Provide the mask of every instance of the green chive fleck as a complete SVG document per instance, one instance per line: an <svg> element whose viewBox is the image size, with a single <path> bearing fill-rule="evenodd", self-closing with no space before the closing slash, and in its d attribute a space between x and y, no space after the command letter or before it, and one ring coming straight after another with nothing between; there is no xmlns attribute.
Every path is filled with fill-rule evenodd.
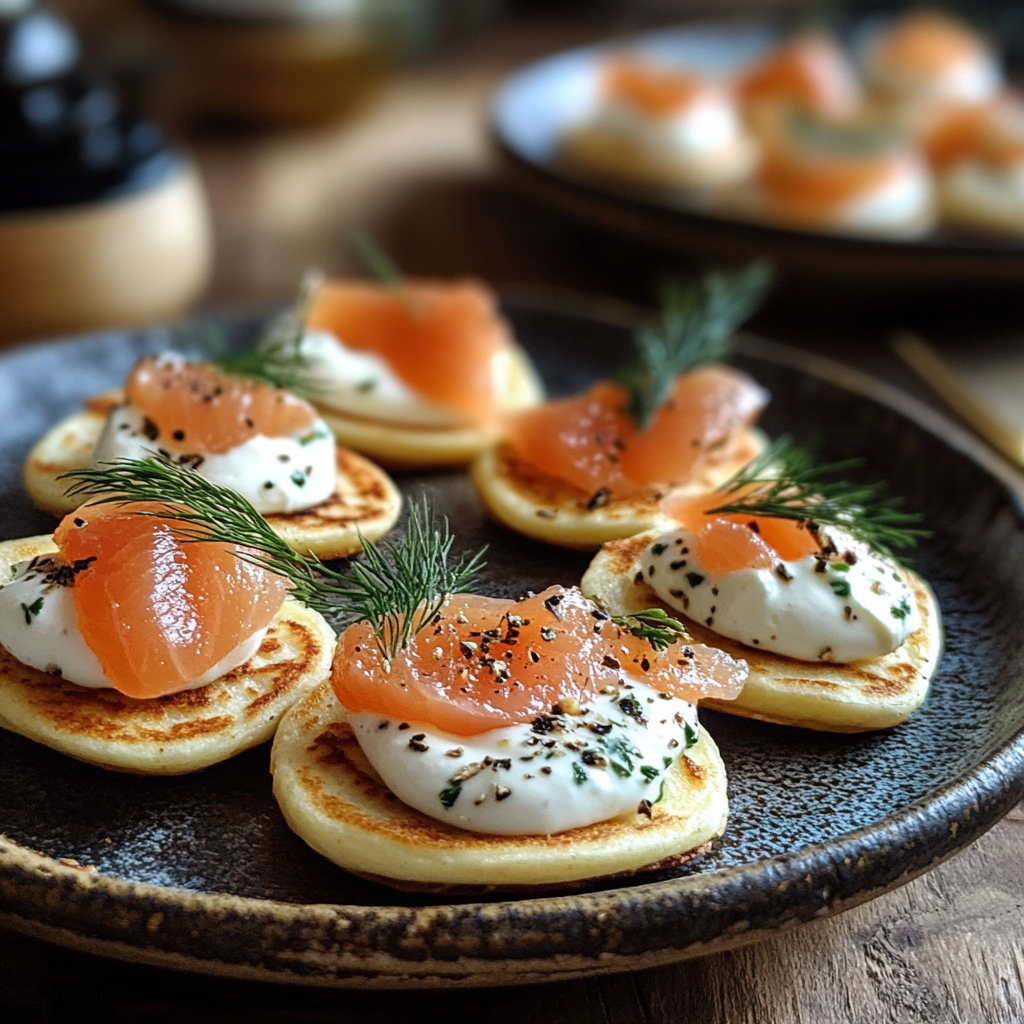
<svg viewBox="0 0 1024 1024"><path fill-rule="evenodd" d="M572 768L574 782L579 786L588 781L589 776L579 761L573 761Z"/></svg>
<svg viewBox="0 0 1024 1024"><path fill-rule="evenodd" d="M686 579L691 587L697 587L704 581L705 576L699 573L693 572L688 572L686 575Z"/></svg>
<svg viewBox="0 0 1024 1024"><path fill-rule="evenodd" d="M661 773L653 765L643 765L639 768L641 773L645 778L645 780L649 782L651 781Z"/></svg>
<svg viewBox="0 0 1024 1024"><path fill-rule="evenodd" d="M456 802L461 792L461 783L451 783L448 787L439 792L438 796L441 803L446 809L450 809Z"/></svg>
<svg viewBox="0 0 1024 1024"><path fill-rule="evenodd" d="M851 595L851 588L850 583L846 580L830 580L830 585L835 594L839 597L846 598Z"/></svg>
<svg viewBox="0 0 1024 1024"><path fill-rule="evenodd" d="M42 609L44 604L44 599L41 595L30 606L22 602L20 606L25 616L26 625L31 625L33 617L38 615Z"/></svg>

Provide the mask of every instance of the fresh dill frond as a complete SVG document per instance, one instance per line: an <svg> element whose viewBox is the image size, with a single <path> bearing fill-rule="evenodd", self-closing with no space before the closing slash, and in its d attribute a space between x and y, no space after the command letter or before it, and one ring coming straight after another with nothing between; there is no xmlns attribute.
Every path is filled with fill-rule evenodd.
<svg viewBox="0 0 1024 1024"><path fill-rule="evenodd" d="M424 497L420 503L409 500L407 529L403 540L396 543L366 544L363 559L352 563L349 581L343 592L347 612L357 621L367 621L373 629L377 646L386 659L393 660L399 650L406 648L413 637L434 620L446 600L453 594L470 590L482 567L485 548L450 565L450 552L454 540L446 518L440 531L434 526L428 500Z"/></svg>
<svg viewBox="0 0 1024 1024"><path fill-rule="evenodd" d="M93 500L92 504L158 502L172 507L140 513L176 522L175 534L184 542L212 542L242 546L237 557L282 576L292 584L291 596L343 626L367 620L382 654L390 661L430 622L450 595L470 589L483 564L484 549L453 561L450 556L453 540L446 518L438 529L428 500L408 501L408 526L402 542L376 544L363 539L363 559L350 562L347 573L331 569L314 556L298 553L277 535L252 505L237 492L209 481L190 470L168 462L153 459L116 461L102 468L69 472L61 478L74 481L66 494Z"/></svg>
<svg viewBox="0 0 1024 1024"><path fill-rule="evenodd" d="M663 609L651 607L629 615L617 616L612 618L613 623L638 637L647 640L655 650L660 651L677 642L693 642L693 638L681 622L671 617Z"/></svg>
<svg viewBox="0 0 1024 1024"><path fill-rule="evenodd" d="M770 285L773 275L768 263L757 262L739 271L709 273L697 280L669 282L663 290L661 319L657 326L641 328L633 335L639 361L620 372L619 379L629 392L628 413L642 430L646 430L655 412L667 400L676 377L699 366L728 359L732 351L732 335L759 307Z"/></svg>
<svg viewBox="0 0 1024 1024"><path fill-rule="evenodd" d="M360 259L381 284L396 289L404 289L407 283L401 271L380 246L368 233L357 227L349 230L349 240Z"/></svg>
<svg viewBox="0 0 1024 1024"><path fill-rule="evenodd" d="M322 282L322 275L314 272L305 276L296 301L285 311L268 322L250 345L235 353L228 352L221 331L219 345L212 349L209 340L198 339L197 343L218 369L225 373L242 376L278 387L285 388L303 397L316 397L319 388L309 357L303 350L303 342L308 314L316 290Z"/></svg>
<svg viewBox="0 0 1024 1024"><path fill-rule="evenodd" d="M790 519L814 525L839 527L884 555L895 558L894 551L915 546L917 541L931 535L930 531L917 526L923 517L920 513L902 511L903 498L883 495L885 485L880 482L861 484L827 478L861 466L864 460L857 458L816 466L812 449L795 446L784 436L723 485L718 492L724 496L735 494L736 498L706 511L706 515L733 514Z"/></svg>

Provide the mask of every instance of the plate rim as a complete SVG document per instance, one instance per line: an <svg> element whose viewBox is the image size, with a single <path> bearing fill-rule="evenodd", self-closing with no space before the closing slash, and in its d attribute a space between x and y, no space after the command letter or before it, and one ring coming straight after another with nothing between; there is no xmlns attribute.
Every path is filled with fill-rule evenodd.
<svg viewBox="0 0 1024 1024"><path fill-rule="evenodd" d="M979 263L987 275L998 269L1021 269L1024 262L1024 238L994 234L937 239L886 238L882 236L816 232L688 209L657 200L656 193L644 196L641 185L633 195L627 183L616 189L614 181L563 172L549 161L539 161L524 152L505 129L503 109L522 85L561 62L593 60L599 54L635 46L652 45L669 35L682 37L703 32L779 31L779 23L768 18L705 19L640 33L619 35L597 42L564 49L525 64L505 76L492 91L488 111L488 128L491 141L506 167L528 186L592 219L602 220L663 243L677 244L679 231L727 233L736 237L749 236L748 245L770 244L791 250L791 257L807 246L830 247L847 258L873 260L883 256L905 263L911 259L946 264L957 263L956 269L978 270ZM667 226L657 222L666 218L672 222Z"/></svg>
<svg viewBox="0 0 1024 1024"><path fill-rule="evenodd" d="M1024 726L968 770L881 819L831 841L807 845L790 853L677 878L591 893L507 899L492 903L436 904L422 907L297 903L133 881L41 854L0 835L0 926L87 952L150 965L244 979L351 988L471 987L555 981L653 966L733 948L823 916L831 916L906 884L973 842L1024 797ZM899 389L834 360L753 335L741 334L739 352L794 369L888 407L977 464L997 482L1019 518L1024 519L1024 476L961 426ZM685 912L701 895L733 887L746 901L724 901L733 919L713 937L687 941ZM562 296L521 301L532 308L620 323L620 317L605 317L603 300ZM481 918L516 923L495 942L472 938ZM578 927L571 950L551 923L555 918L590 926L582 943ZM665 917L674 918L674 941L644 947L654 923L665 932ZM408 957L394 954L394 933L400 929L408 939ZM199 937L210 943L205 955L189 953ZM907 825L915 821L915 842L907 845ZM772 898L759 908L749 892ZM624 940L636 942L642 947L618 951Z"/></svg>

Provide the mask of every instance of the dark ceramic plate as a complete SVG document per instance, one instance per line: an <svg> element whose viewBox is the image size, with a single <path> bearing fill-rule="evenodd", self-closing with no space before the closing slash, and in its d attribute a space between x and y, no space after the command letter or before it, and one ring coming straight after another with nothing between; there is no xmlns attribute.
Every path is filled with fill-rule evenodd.
<svg viewBox="0 0 1024 1024"><path fill-rule="evenodd" d="M665 64L696 67L713 74L729 74L768 48L779 35L778 29L762 24L739 23L678 27L564 52L525 67L508 78L494 96L491 125L501 153L519 181L539 197L576 216L709 262L769 257L782 269L818 276L855 276L886 283L895 277L904 282L1004 282L1024 279L1024 240L938 229L922 239L908 240L832 235L781 228L702 212L699 203L685 195L629 185L610 178L591 176L559 159L560 140L567 127L582 118L592 102L599 60L611 51L639 52Z"/></svg>
<svg viewBox="0 0 1024 1024"><path fill-rule="evenodd" d="M719 743L728 768L732 811L726 835L712 850L679 870L642 874L599 891L510 900L452 900L399 893L348 875L319 857L287 830L271 795L267 745L188 778L138 778L87 767L12 734L0 734L0 925L111 956L234 976L353 986L470 985L527 982L652 965L746 942L780 928L839 911L909 881L977 837L1024 796L1024 522L1011 491L975 443L901 394L853 373L778 346L748 338L740 362L774 394L764 426L772 433L824 438L826 457L867 456L866 475L886 477L936 531L915 562L938 593L948 632L947 649L925 707L898 729L870 736L823 735L706 713L701 718ZM31 507L19 487L19 465L33 438L91 393L117 384L136 356L163 346L167 336L156 329L44 344L0 355L0 537L48 532L54 523ZM402 476L405 491L429 490L453 522L460 546L492 545L484 590L499 596L579 581L587 557L530 542L487 521L465 477L454 472ZM584 314L517 302L507 310L554 394L576 390L623 358L628 329Z"/></svg>

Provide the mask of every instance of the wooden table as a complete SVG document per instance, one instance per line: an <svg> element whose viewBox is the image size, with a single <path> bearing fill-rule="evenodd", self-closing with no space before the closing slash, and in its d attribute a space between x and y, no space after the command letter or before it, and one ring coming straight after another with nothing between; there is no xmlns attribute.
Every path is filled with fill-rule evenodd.
<svg viewBox="0 0 1024 1024"><path fill-rule="evenodd" d="M861 907L737 951L634 974L525 989L407 993L320 991L234 982L118 964L0 932L0 1018L5 1022L95 1020L179 1024L381 1022L393 1019L505 1022L670 1022L674 1024L999 1021L1024 1021L1024 873L1020 869L1024 811L1020 807L968 850L923 878ZM339 273L357 269L344 239L353 224L371 229L409 274L475 273L505 287L555 287L615 294L636 301L650 300L655 272L672 267L672 258L620 240L609 241L520 195L498 173L484 126L488 93L505 72L526 59L600 35L608 25L580 18L515 23L398 80L360 120L340 128L276 138L193 138L209 188L219 256L208 303L224 308L252 308L287 299L308 265ZM807 319L798 300L771 308L757 323L761 331L843 359L924 397L924 389L888 350L888 330L906 323L899 310ZM989 319L1006 326L1014 323L998 310Z"/></svg>

